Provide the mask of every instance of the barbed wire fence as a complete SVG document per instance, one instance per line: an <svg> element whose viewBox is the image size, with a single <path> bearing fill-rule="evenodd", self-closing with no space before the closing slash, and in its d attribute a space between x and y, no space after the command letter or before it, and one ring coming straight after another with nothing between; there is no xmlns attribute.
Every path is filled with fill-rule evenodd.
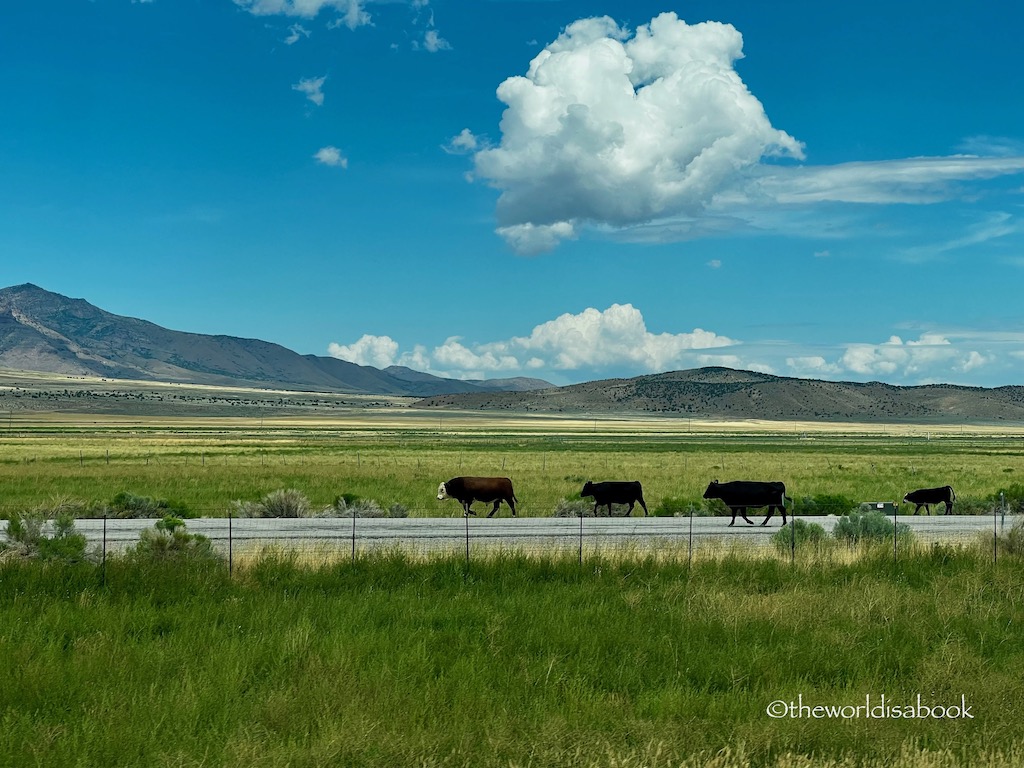
<svg viewBox="0 0 1024 768"><path fill-rule="evenodd" d="M187 533L207 538L214 551L223 556L229 572L272 554L286 554L297 562L312 566L351 561L376 553L400 551L412 557L459 556L467 562L500 554L557 555L576 558L581 565L590 557L642 556L669 557L690 563L698 559L740 554L762 557L780 557L794 563L805 554L840 559L859 550L862 541L832 538L842 517L790 516L791 524L785 527L739 524L729 527L727 518L691 515L672 517L596 517L592 516L531 518L487 517L333 517L273 518L226 516L193 518L182 521ZM891 516L893 562L913 551L940 545L975 546L983 553L990 546L993 565L999 561L1000 544L1014 527L1024 526L1024 515L1009 514L1005 504L990 515ZM74 519L75 532L84 535L90 555L105 566L108 557L119 556L137 546L145 531L154 529L157 519L103 517ZM824 538L807 538L803 527L816 524L824 530ZM0 546L8 540L6 519L0 522ZM43 522L45 532L53 532L53 520Z"/></svg>

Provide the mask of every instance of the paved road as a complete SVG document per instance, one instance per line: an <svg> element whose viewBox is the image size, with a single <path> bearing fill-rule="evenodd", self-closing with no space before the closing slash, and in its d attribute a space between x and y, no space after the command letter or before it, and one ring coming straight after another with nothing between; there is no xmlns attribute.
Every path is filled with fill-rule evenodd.
<svg viewBox="0 0 1024 768"><path fill-rule="evenodd" d="M255 519L199 518L186 521L188 531L208 536L218 547L227 548L229 533L234 547L273 542L302 546L346 546L354 536L351 518ZM398 546L426 549L453 547L465 542L468 523L462 518L427 518L381 519L357 518L354 535L359 546ZM535 547L561 543L570 546L580 538L580 518L469 518L468 530L471 543L513 547ZM622 517L618 518L584 518L582 527L585 546L687 542L692 518ZM977 533L993 531L992 516L899 516L896 522L908 524L920 541L953 541L973 538ZM692 534L695 541L717 540L727 544L765 545L782 522L775 516L766 527L738 522L732 528L724 517L693 517ZM106 546L112 550L134 543L142 530L153 526L154 520L106 520ZM104 537L104 520L76 520L76 530L85 534L90 544L100 544ZM837 519L833 517L802 517L831 531ZM1008 516L995 519L996 530L1004 531L1021 517ZM764 517L754 518L757 524Z"/></svg>

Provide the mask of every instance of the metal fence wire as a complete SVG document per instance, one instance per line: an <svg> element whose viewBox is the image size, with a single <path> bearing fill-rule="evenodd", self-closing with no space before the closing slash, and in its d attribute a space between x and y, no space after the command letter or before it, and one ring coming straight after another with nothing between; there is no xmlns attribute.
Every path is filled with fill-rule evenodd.
<svg viewBox="0 0 1024 768"><path fill-rule="evenodd" d="M510 552L535 555L564 554L583 559L592 555L665 554L690 560L729 553L786 556L794 560L805 553L821 553L826 545L837 553L856 545L830 539L841 518L833 516L789 517L798 522L781 529L777 516L764 525L739 522L730 527L727 517L689 516L669 517L546 517L542 518L474 517L326 517L278 518L208 517L184 520L186 532L205 536L231 569L271 552L284 552L310 564L336 562L374 552L399 550L413 556L458 555L469 559ZM912 549L940 544L975 545L990 550L994 561L998 559L998 542L1016 525L1024 526L1024 516L997 509L990 515L891 516L893 559ZM155 528L155 519L126 519L106 517L75 519L75 531L86 537L87 549L97 560L120 554L137 545L144 530ZM816 539L804 535L804 524L821 526L826 538ZM7 541L7 521L0 521L0 542ZM44 528L52 532L52 520Z"/></svg>

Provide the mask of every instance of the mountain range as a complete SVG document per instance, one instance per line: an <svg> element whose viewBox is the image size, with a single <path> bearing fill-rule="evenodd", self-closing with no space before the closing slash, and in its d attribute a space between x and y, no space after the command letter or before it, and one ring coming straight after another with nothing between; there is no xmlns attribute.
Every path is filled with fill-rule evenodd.
<svg viewBox="0 0 1024 768"><path fill-rule="evenodd" d="M396 365L382 370L330 357L300 354L279 345L254 339L173 331L143 320L111 314L85 301L50 292L30 283L0 290L0 368L71 375L229 386L270 387L312 391L423 397L446 393L481 393L551 387L549 382L527 378L466 381L442 378Z"/></svg>
<svg viewBox="0 0 1024 768"><path fill-rule="evenodd" d="M448 379L398 366L379 369L328 357L301 355L282 346L260 340L172 331L144 320L110 314L81 299L71 299L28 283L0 290L0 368L63 375L128 380L274 389L354 395L382 395L415 398L414 407L487 411L626 415L635 414L726 419L756 419L794 421L918 422L923 423L1024 422L1024 386L981 388L943 384L912 386L800 379L715 367L596 381L560 387L538 379L524 378L466 381ZM109 409L108 398L97 396Z"/></svg>

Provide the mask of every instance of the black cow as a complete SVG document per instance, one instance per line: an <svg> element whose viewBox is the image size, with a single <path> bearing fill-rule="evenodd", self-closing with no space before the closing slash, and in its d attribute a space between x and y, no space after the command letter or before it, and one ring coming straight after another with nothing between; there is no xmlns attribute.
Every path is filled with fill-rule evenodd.
<svg viewBox="0 0 1024 768"><path fill-rule="evenodd" d="M945 504L945 514L951 514L955 498L955 494L951 486L947 485L939 488L920 489L907 493L903 499L904 503L916 503L914 514L918 513L923 505L927 514L931 514L929 505L941 503Z"/></svg>
<svg viewBox="0 0 1024 768"><path fill-rule="evenodd" d="M768 513L761 525L766 525L776 509L781 512L783 525L786 524L785 500L793 501L786 494L784 482L733 481L724 483L714 480L709 485L704 494L705 499L719 498L731 509L732 517L729 527L734 524L737 513L749 524L754 524L745 514L748 508L768 507Z"/></svg>
<svg viewBox="0 0 1024 768"><path fill-rule="evenodd" d="M505 501L512 511L512 515L516 516L515 504L516 500L510 478L496 477L457 477L439 484L437 499L455 498L462 504L465 516L476 513L471 509L471 505L474 501L493 502L493 508L487 517L492 517L499 508L501 501Z"/></svg>
<svg viewBox="0 0 1024 768"><path fill-rule="evenodd" d="M583 497L593 497L595 502L594 509L595 517L599 506L607 506L609 517L612 513L612 504L629 504L628 509L623 516L629 516L638 501L647 516L648 512L643 496L642 487L640 481L610 481L594 483L587 480L580 494Z"/></svg>

